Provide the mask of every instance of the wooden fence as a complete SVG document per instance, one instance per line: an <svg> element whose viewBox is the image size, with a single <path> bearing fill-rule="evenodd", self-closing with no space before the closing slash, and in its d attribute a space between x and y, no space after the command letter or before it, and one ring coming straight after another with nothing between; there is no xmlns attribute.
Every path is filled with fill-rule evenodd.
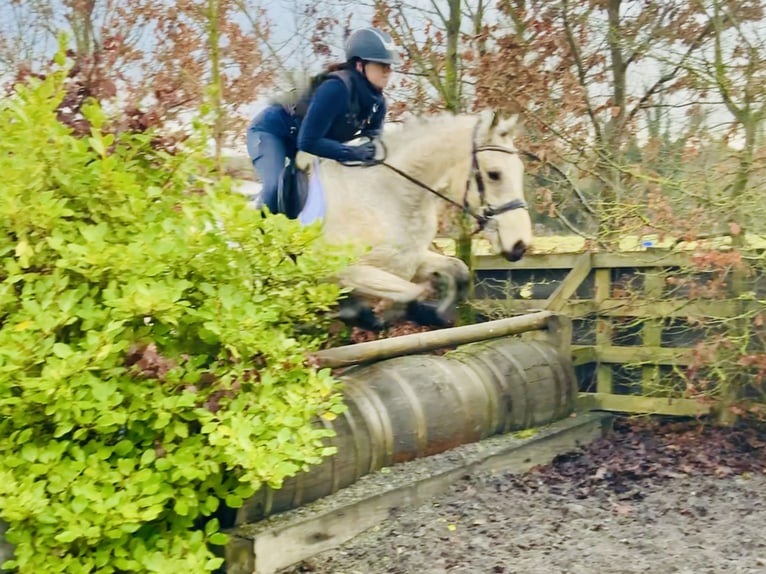
<svg viewBox="0 0 766 574"><path fill-rule="evenodd" d="M479 311L490 316L540 309L562 312L574 321L573 358L580 382L580 399L586 408L638 413L642 412L677 415L709 414L713 406L694 399L657 396L658 382L682 371L692 361L695 345L705 333L704 329L695 329L689 326L688 318L693 317L702 325L707 321L720 321L741 316L748 306L758 305L757 300L745 301L736 290L722 299L687 298L677 289L669 289L667 279L690 269L692 254L685 252L651 249L633 253L601 253L531 254L519 262L510 263L497 256L478 256L475 261L476 279L474 302ZM754 287L733 281L733 285L740 290ZM684 393L680 390L674 395L681 397Z"/></svg>

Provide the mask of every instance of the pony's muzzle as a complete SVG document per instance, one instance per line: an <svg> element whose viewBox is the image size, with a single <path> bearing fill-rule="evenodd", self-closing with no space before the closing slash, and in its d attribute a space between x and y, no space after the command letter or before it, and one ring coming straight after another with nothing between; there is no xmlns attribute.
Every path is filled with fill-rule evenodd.
<svg viewBox="0 0 766 574"><path fill-rule="evenodd" d="M501 253L506 259L512 262L519 261L524 255L528 247L526 243L522 240L518 240L513 246L510 250L505 250Z"/></svg>

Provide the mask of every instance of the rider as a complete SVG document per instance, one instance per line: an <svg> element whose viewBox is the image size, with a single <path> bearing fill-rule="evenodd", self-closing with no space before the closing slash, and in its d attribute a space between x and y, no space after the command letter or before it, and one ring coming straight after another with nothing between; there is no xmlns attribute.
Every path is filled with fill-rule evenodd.
<svg viewBox="0 0 766 574"><path fill-rule="evenodd" d="M371 138L380 135L386 112L386 103L382 92L389 82L392 65L399 62L392 39L387 33L375 28L365 28L353 32L348 38L345 48L346 62L332 66L315 78L309 91L294 105L272 104L255 117L247 131L247 147L252 163L262 182L262 191L258 207L267 206L272 214L278 211L278 190L286 160L293 160L297 151L304 151L314 155L344 162L374 163L377 148L372 140L354 147L345 143L361 135Z"/></svg>

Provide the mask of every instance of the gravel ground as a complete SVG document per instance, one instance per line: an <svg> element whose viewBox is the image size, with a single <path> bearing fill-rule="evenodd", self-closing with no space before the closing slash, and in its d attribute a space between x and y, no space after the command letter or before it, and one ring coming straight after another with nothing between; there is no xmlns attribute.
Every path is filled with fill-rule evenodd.
<svg viewBox="0 0 766 574"><path fill-rule="evenodd" d="M751 574L766 572L766 433L753 428L726 430L690 423L661 423L646 421L619 421L614 437L597 441L584 450L559 457L551 464L522 475L468 474L447 493L420 508L403 511L337 549L307 560L283 573L386 574L495 573L541 574L724 573Z"/></svg>

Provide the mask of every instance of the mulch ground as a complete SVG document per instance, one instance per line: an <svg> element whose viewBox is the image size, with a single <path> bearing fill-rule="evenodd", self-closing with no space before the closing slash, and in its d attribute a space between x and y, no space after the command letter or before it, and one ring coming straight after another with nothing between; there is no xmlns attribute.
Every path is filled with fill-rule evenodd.
<svg viewBox="0 0 766 574"><path fill-rule="evenodd" d="M761 426L743 424L731 429L690 421L640 419L617 419L613 434L520 475L484 472L466 475L446 492L419 508L404 509L341 547L319 555L285 570L284 574L311 572L318 574L642 574L649 572L685 574L766 574L766 537L762 536L766 518L766 430Z"/></svg>
<svg viewBox="0 0 766 574"><path fill-rule="evenodd" d="M755 423L742 423L732 428L719 427L697 421L670 421L648 418L617 419L612 435L595 441L581 450L556 457L550 464L535 468L525 475L515 475L512 481L519 489L540 488L542 484L554 491L564 491L585 499L597 490L605 489L619 495L636 492L641 486L683 476L700 474L723 477L753 473L766 473L766 426Z"/></svg>

